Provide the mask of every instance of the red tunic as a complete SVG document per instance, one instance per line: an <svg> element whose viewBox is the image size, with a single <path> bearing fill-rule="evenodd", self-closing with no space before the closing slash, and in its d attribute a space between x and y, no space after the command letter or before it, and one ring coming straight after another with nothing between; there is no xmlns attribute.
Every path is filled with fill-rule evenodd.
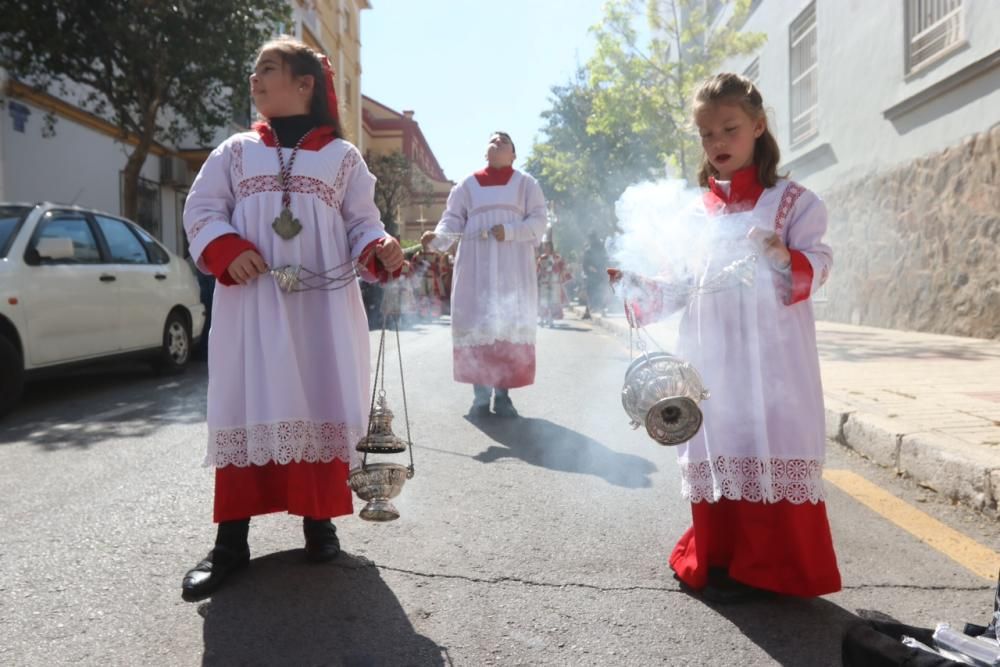
<svg viewBox="0 0 1000 667"><path fill-rule="evenodd" d="M832 593L841 590L841 581L824 502L795 504L786 500L771 503L724 499L714 502L703 501L691 503L693 524L681 537L669 558L669 564L683 582L697 591L707 585L709 568L724 568L732 579L757 588L795 596L811 597ZM735 172L728 194L712 180L704 197L706 209L712 214L751 210L763 191L757 179L756 166ZM808 269L808 278L802 275L807 270L796 259L797 251L792 251L793 297L808 298L812 272L808 259L801 257ZM805 296L795 291L798 281L805 281Z"/></svg>

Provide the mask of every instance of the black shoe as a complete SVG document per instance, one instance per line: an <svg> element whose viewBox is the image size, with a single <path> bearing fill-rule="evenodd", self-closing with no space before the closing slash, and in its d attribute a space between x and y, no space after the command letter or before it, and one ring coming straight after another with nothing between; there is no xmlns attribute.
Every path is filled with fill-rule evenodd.
<svg viewBox="0 0 1000 667"><path fill-rule="evenodd" d="M777 596L773 592L753 587L731 579L718 582L711 582L699 593L705 600L717 604L735 604L768 599Z"/></svg>
<svg viewBox="0 0 1000 667"><path fill-rule="evenodd" d="M249 566L250 553L248 548L242 551L236 551L224 546L216 545L203 560L185 574L182 584L182 599L190 602L197 601L209 596L220 587L228 575Z"/></svg>
<svg viewBox="0 0 1000 667"><path fill-rule="evenodd" d="M473 403L468 412L468 416L474 419L485 418L491 416L490 407L488 403L484 404L477 403Z"/></svg>
<svg viewBox="0 0 1000 667"><path fill-rule="evenodd" d="M494 398L493 411L499 417L510 418L519 417L517 410L514 407L510 398L505 396L498 396Z"/></svg>
<svg viewBox="0 0 1000 667"><path fill-rule="evenodd" d="M331 561L340 554L340 545L335 526L330 519L316 520L305 517L303 521L303 530L305 537L305 548L307 560L319 563Z"/></svg>

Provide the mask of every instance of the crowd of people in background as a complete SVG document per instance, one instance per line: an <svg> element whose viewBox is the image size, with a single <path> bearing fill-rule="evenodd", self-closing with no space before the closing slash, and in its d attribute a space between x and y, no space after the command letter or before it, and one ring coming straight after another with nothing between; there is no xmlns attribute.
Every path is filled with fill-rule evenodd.
<svg viewBox="0 0 1000 667"><path fill-rule="evenodd" d="M556 321L564 319L568 307L575 305L584 306L583 319L591 319L591 312L606 315L612 300L604 269L610 265L604 242L596 232L591 232L582 253L574 249L564 256L557 251L548 239L538 248L537 259L539 291L539 326L554 327ZM362 283L362 292L371 329L379 329L383 323L383 312L398 313L400 327L433 321L450 314L451 282L454 269L454 255L414 245L404 252L411 266L408 272L409 278L387 285ZM385 323L391 327L395 320L389 319Z"/></svg>

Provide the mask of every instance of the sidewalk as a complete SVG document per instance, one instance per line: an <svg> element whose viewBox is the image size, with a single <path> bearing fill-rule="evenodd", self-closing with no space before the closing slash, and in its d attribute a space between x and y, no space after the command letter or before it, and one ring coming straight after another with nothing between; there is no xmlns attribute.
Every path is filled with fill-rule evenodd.
<svg viewBox="0 0 1000 667"><path fill-rule="evenodd" d="M829 322L816 323L827 415L828 437L952 499L996 517L1000 500L1000 341L986 340L872 328ZM595 316L594 323L625 337L629 329L623 315ZM669 350L671 334L669 324L647 327L652 338ZM572 308L579 318L584 309Z"/></svg>

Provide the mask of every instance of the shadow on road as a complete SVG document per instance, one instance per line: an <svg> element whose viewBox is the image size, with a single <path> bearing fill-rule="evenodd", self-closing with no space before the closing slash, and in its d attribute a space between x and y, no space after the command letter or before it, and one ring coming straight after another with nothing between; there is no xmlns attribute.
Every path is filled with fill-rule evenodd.
<svg viewBox="0 0 1000 667"><path fill-rule="evenodd" d="M809 665L813 667L841 666L841 643L843 634L848 627L861 621L858 616L823 598L810 598L780 597L774 599L727 605L708 604L711 608L734 624L739 631L781 665Z"/></svg>
<svg viewBox="0 0 1000 667"><path fill-rule="evenodd" d="M47 451L89 447L120 438L141 438L151 436L162 428L174 424L197 424L205 421L207 372L204 364L192 364L185 373L174 376L157 377L144 363L124 363L84 368L61 375L30 382L20 403L0 423L0 444L27 442Z"/></svg>
<svg viewBox="0 0 1000 667"><path fill-rule="evenodd" d="M652 484L650 475L658 470L653 463L644 458L611 450L599 442L582 434L544 419L528 418L505 419L496 417L476 418L466 416L467 420L502 446L492 446L472 458L487 464L503 458L517 458L530 464L558 471L595 475L614 485L630 488L649 488Z"/></svg>
<svg viewBox="0 0 1000 667"><path fill-rule="evenodd" d="M306 563L301 550L281 552L252 560L249 569L235 576L230 585L215 594L210 602L200 605L197 612L204 617L204 646L203 665L334 665L346 667L377 665L446 665L447 649L416 632L395 595L370 561L344 553L333 563L318 565Z"/></svg>
<svg viewBox="0 0 1000 667"><path fill-rule="evenodd" d="M565 324L557 322L554 326L548 327L555 331L574 332L590 332L594 331L590 327L576 326L569 324Z"/></svg>

